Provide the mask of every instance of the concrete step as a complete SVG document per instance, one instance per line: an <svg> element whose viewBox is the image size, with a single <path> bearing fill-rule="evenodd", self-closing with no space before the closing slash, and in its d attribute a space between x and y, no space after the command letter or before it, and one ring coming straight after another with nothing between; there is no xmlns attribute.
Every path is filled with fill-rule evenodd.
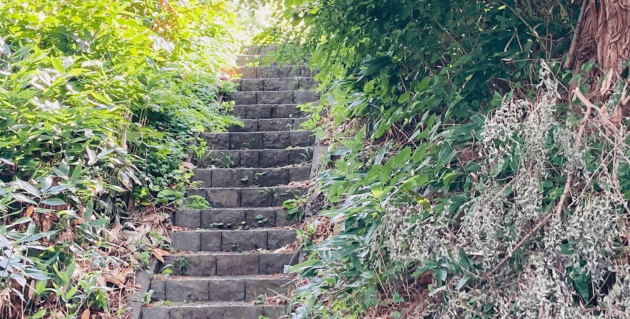
<svg viewBox="0 0 630 319"><path fill-rule="evenodd" d="M226 208L196 209L181 209L174 212L171 216L174 225L191 229L238 229L242 228L247 229L266 227L282 227L290 225L291 221L287 220L287 210L282 207L260 207L256 208Z"/></svg>
<svg viewBox="0 0 630 319"><path fill-rule="evenodd" d="M318 102L320 101L320 94L313 90L286 90L284 91L256 91L234 92L230 95L229 99L234 101L235 105L276 104L300 104Z"/></svg>
<svg viewBox="0 0 630 319"><path fill-rule="evenodd" d="M151 284L150 289L154 291L152 297L154 301L164 300L175 302L250 302L256 300L258 296L271 296L288 292L292 285L292 283L288 276L236 276L232 277L190 277L168 278L162 281L154 279Z"/></svg>
<svg viewBox="0 0 630 319"><path fill-rule="evenodd" d="M302 194L304 190L299 188L284 186L274 186L272 187L256 187L234 188L196 188L187 190L187 196L194 195L205 197L210 204L212 208L225 208L248 207L273 207L282 206L283 202L289 199L292 199Z"/></svg>
<svg viewBox="0 0 630 319"><path fill-rule="evenodd" d="M263 56L269 53L270 52L276 51L278 47L275 45L266 45L262 46L256 45L252 45L254 46L244 46L240 49L242 54L257 55L263 55Z"/></svg>
<svg viewBox="0 0 630 319"><path fill-rule="evenodd" d="M202 168L213 166L223 168L245 167L256 168L263 168L278 167L306 163L311 163L313 151L312 147L299 147L290 149L258 149L236 150L215 150L209 151L203 159L197 159L196 165Z"/></svg>
<svg viewBox="0 0 630 319"><path fill-rule="evenodd" d="M210 252L242 252L260 249L267 250L273 250L278 249L287 245L292 245L297 239L295 229L273 228L260 228L249 230L213 230L191 231L173 231L169 233L171 240L171 247L180 251L193 252L203 251Z"/></svg>
<svg viewBox="0 0 630 319"><path fill-rule="evenodd" d="M269 168L223 168L201 169L195 169L192 181L199 181L203 183L202 187L206 188L215 187L268 187L288 184L297 181L302 181L310 179L311 166L289 166L291 167Z"/></svg>
<svg viewBox="0 0 630 319"><path fill-rule="evenodd" d="M248 132L277 131L298 130L300 129L300 125L308 120L308 118L274 118L270 119L240 119L244 126L234 125L230 126L228 129L229 132Z"/></svg>
<svg viewBox="0 0 630 319"><path fill-rule="evenodd" d="M319 72L315 70L311 70L307 65L288 65L284 66L244 66L237 69L238 74L240 74L242 79L267 78L276 78L299 77L313 77Z"/></svg>
<svg viewBox="0 0 630 319"><path fill-rule="evenodd" d="M297 264L299 257L297 253L269 253L247 252L242 253L222 252L217 253L200 253L181 255L166 256L160 268L165 268L172 269L175 275L203 277L210 276L233 276L262 275L283 274L285 270L285 266L291 266Z"/></svg>
<svg viewBox="0 0 630 319"><path fill-rule="evenodd" d="M172 306L168 306L156 304L151 304L142 308L142 319L257 319L262 316L267 318L274 319L280 318L284 314L288 312L285 305L256 305L246 302L198 302L194 303L176 303Z"/></svg>
<svg viewBox="0 0 630 319"><path fill-rule="evenodd" d="M230 150L253 149L285 149L289 147L309 147L313 145L315 140L314 137L310 131L296 130L294 131L277 131L255 132L235 132L213 133L201 133L200 137L206 141L211 150Z"/></svg>
<svg viewBox="0 0 630 319"><path fill-rule="evenodd" d="M239 66L245 66L248 64L253 63L257 63L263 59L263 56L256 54L242 54L238 56L237 57L236 64Z"/></svg>
<svg viewBox="0 0 630 319"><path fill-rule="evenodd" d="M313 77L288 77L284 78L268 78L238 79L233 81L236 85L236 89L241 92L248 91L271 91L304 90L310 90L316 88L316 83Z"/></svg>
<svg viewBox="0 0 630 319"><path fill-rule="evenodd" d="M259 119L282 118L299 118L307 116L301 112L297 106L297 104L257 104L255 105L235 105L232 114L241 118L242 119Z"/></svg>
<svg viewBox="0 0 630 319"><path fill-rule="evenodd" d="M234 188L197 188L187 189L186 196L196 195L204 197L210 204L212 208L225 208L248 207L275 207L282 206L283 202L289 199L292 199L302 194L304 189L286 186L275 186L271 187L256 187Z"/></svg>

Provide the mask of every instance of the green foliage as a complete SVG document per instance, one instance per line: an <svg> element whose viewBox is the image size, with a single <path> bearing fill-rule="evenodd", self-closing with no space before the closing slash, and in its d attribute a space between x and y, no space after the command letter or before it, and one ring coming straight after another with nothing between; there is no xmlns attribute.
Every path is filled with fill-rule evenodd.
<svg viewBox="0 0 630 319"><path fill-rule="evenodd" d="M541 94L536 88L541 67L532 61L545 60L556 78L567 87L571 81L586 89L589 81L560 69L580 9L567 1L493 1L375 0L326 1L289 0L280 15L283 21L256 38L261 43L278 41L301 45L301 56L311 54L310 66L320 70L318 77L326 104L314 108L315 112L329 118L331 129L314 125L320 118L305 124L333 145L318 180L329 204L323 214L340 226L339 231L319 244L309 239L316 231L318 220L308 227L304 251L310 255L307 261L291 268L311 281L296 290L297 315L301 318L332 318L356 316L379 304L378 298L392 298L413 278L429 272L433 273L433 283L427 287L432 302L449 311L449 316L477 318L494 317L500 307L483 291L478 298L458 299L477 287L486 288L488 274L496 275L483 256L486 247L470 247L466 250L452 249L436 238L447 233L457 235L472 216L472 208L486 191L498 193L507 205L513 205L516 192L509 184L522 171L524 135L503 137L514 139L515 147L502 157L500 164L488 165L479 154L488 155L480 147L488 114L517 98L533 101ZM557 125L539 129L544 132L545 169L541 184L542 200L540 214L554 208L562 193L566 177L563 171L571 159L560 145L568 133ZM500 276L516 276L541 259L535 248L519 249L512 255L507 248L520 242L522 230L512 212L501 217L500 227L510 230L496 234L500 251L511 257ZM574 266L561 271L571 274L564 282L586 301L593 298L591 274ZM589 172L595 171L604 155L605 143L592 141L584 156ZM554 105L557 121L575 127L580 121L565 104ZM421 253L413 250L410 237L436 236L435 242ZM406 236L394 239L394 235L382 232L396 224ZM503 189L486 189L487 183L499 180ZM398 240L400 245L395 253L387 240ZM563 214L564 221L580 215L571 211ZM513 316L525 310L511 304ZM290 53L279 59L296 60L296 55ZM422 225L438 233L424 234ZM582 68L585 75L594 64L590 63ZM598 195L586 182L591 195ZM539 237L532 246L542 245ZM383 219L391 214L397 220ZM541 87L551 90L546 81Z"/></svg>
<svg viewBox="0 0 630 319"><path fill-rule="evenodd" d="M304 213L303 204L305 204L308 199L305 197L300 197L302 198L285 200L283 203L283 208L287 210L287 215L286 219L288 220L301 221L304 217Z"/></svg>
<svg viewBox="0 0 630 319"><path fill-rule="evenodd" d="M191 175L181 165L189 156L188 147L196 133L208 130L221 131L236 120L227 114L229 106L221 101L222 95L233 90L233 84L222 80L221 69L229 66L233 59L231 32L234 28L234 18L225 0L206 0L178 2L162 8L159 1L48 1L16 0L0 5L0 190L0 292L9 291L12 305L29 304L29 308L16 311L21 315L46 316L40 309L48 300L54 300L62 313L70 317L87 308L109 311L107 294L111 289L96 281L102 266L148 264L151 253L141 250L129 260L103 256L97 251L110 246L106 228L110 221L134 216L134 210L144 210L143 206L185 204L183 196ZM95 271L77 276L73 271L77 260L91 262ZM1 304L0 316L9 318L8 308ZM190 204L201 207L206 204L193 197ZM36 286L36 297L28 293L30 287Z"/></svg>

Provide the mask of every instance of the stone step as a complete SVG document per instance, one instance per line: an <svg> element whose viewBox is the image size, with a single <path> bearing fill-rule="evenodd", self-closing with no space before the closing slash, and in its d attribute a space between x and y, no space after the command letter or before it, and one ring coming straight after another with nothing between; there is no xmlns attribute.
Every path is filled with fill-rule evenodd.
<svg viewBox="0 0 630 319"><path fill-rule="evenodd" d="M253 132L272 131L276 131L299 130L302 123L306 122L309 118L274 118L270 119L240 119L244 126L234 125L230 126L228 129L229 132Z"/></svg>
<svg viewBox="0 0 630 319"><path fill-rule="evenodd" d="M201 133L200 137L206 141L211 150L230 150L253 149L285 149L289 147L309 147L313 145L315 140L314 137L310 131L296 130L294 131L276 131L254 132L234 132L212 133Z"/></svg>
<svg viewBox="0 0 630 319"><path fill-rule="evenodd" d="M187 190L186 196L197 195L203 197L209 202L212 208L225 208L248 207L275 207L282 206L283 202L287 200L292 199L302 194L305 191L301 188L285 186L275 186L271 187L256 187L234 188L192 188Z"/></svg>
<svg viewBox="0 0 630 319"><path fill-rule="evenodd" d="M216 208L196 210L194 209L181 209L171 214L174 226L184 227L191 229L248 229L266 227L282 227L290 225L291 221L287 219L287 210L282 207L259 207L255 208Z"/></svg>
<svg viewBox="0 0 630 319"><path fill-rule="evenodd" d="M172 306L168 306L156 304L151 304L142 308L142 319L258 319L262 316L267 318L274 319L280 318L283 314L287 313L286 305L256 305L246 302L198 302L196 303L177 303Z"/></svg>
<svg viewBox="0 0 630 319"><path fill-rule="evenodd" d="M219 253L197 253L193 254L168 256L164 257L164 263L161 264L161 269L167 268L172 269L174 274L182 276L193 276L197 277L214 276L230 276L263 275L282 274L285 270L285 266L291 266L297 264L299 257L297 253L261 253L255 252L235 253L221 252Z"/></svg>
<svg viewBox="0 0 630 319"><path fill-rule="evenodd" d="M203 159L197 160L196 165L202 168L214 166L224 168L244 167L257 168L266 168L308 163L312 160L313 151L312 147L300 147L288 149L258 149L236 150L210 150Z"/></svg>
<svg viewBox="0 0 630 319"><path fill-rule="evenodd" d="M260 119L283 118L299 118L307 116L299 110L296 104L257 104L255 105L235 105L232 114L243 119Z"/></svg>
<svg viewBox="0 0 630 319"><path fill-rule="evenodd" d="M273 228L260 228L249 230L214 230L192 231L173 231L169 233L171 240L171 247L180 251L193 252L203 251L210 252L239 252L250 251L259 249L268 250L273 250L278 249L287 245L292 245L297 239L295 229Z"/></svg>
<svg viewBox="0 0 630 319"><path fill-rule="evenodd" d="M321 95L314 90L286 90L284 91L254 91L234 92L230 95L229 99L234 101L235 104L240 105L272 104L299 104L319 102Z"/></svg>
<svg viewBox="0 0 630 319"><path fill-rule="evenodd" d="M256 45L252 46L244 46L240 49L242 54L257 55L263 55L263 56L269 53L270 52L276 51L278 47L275 45L269 45L259 46Z"/></svg>
<svg viewBox="0 0 630 319"><path fill-rule="evenodd" d="M286 65L284 66L244 66L237 69L238 74L240 74L242 79L269 78L305 77L314 77L319 72L316 70L311 70L307 65Z"/></svg>
<svg viewBox="0 0 630 319"><path fill-rule="evenodd" d="M249 302L256 300L258 296L271 296L288 292L292 285L291 279L286 276L235 276L233 277L189 277L167 278L164 280L158 280L154 279L151 284L150 289L154 291L152 297L154 301L165 300L173 302L240 302L244 301Z"/></svg>
<svg viewBox="0 0 630 319"><path fill-rule="evenodd" d="M203 183L202 188L221 187L250 187L254 186L261 187L268 187L288 184L297 181L302 181L310 179L311 166L289 166L291 167L269 168L223 168L201 169L195 169L192 181L199 181Z"/></svg>
<svg viewBox="0 0 630 319"><path fill-rule="evenodd" d="M313 77L288 77L284 78L252 78L238 79L233 81L236 85L236 89L241 92L250 91L275 91L302 90L310 90L316 88L316 83Z"/></svg>
<svg viewBox="0 0 630 319"><path fill-rule="evenodd" d="M259 62L263 58L261 55L255 54L243 54L238 56L237 57L236 64L239 66L245 66L250 63L255 63Z"/></svg>
<svg viewBox="0 0 630 319"><path fill-rule="evenodd" d="M171 214L172 221L175 226L183 227L191 229L230 229L249 228L274 227L282 227L290 225L292 223L288 218L287 210L282 207L259 207L257 208L226 208L196 209L180 209Z"/></svg>

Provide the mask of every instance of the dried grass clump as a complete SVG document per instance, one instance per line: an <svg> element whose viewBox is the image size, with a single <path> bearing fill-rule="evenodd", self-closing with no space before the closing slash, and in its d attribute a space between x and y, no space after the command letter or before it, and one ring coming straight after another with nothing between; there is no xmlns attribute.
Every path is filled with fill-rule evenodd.
<svg viewBox="0 0 630 319"><path fill-rule="evenodd" d="M549 67L542 61L536 101L508 100L486 121L481 142L482 168L463 215L431 214L426 218L416 218L426 212L419 206L391 207L387 210L380 230L384 243L394 259L424 265L427 260L450 258L454 263L459 262L459 250L463 251L481 271L465 275L475 278L467 289L455 288L459 278L449 279L441 293L446 302L432 305L423 312L436 318L472 318L475 313L473 306L493 305L492 311L496 318L630 318L630 267L619 257L627 247L628 208L619 186L619 167L630 163L627 129L610 118L610 113L592 104L577 90L576 95L587 107L582 122L576 127L558 117L553 111L559 100L558 85ZM551 201L541 185L551 183L561 183L562 194ZM587 170L584 158L586 153L600 155L598 168ZM581 297L574 283L589 277L588 298ZM552 164L551 155L564 157L562 168ZM509 176L500 174L504 165L517 166Z"/></svg>

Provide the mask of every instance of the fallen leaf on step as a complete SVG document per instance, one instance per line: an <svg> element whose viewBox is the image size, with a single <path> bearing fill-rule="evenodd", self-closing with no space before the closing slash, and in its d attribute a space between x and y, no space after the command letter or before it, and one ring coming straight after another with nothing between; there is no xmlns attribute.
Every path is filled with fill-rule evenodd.
<svg viewBox="0 0 630 319"><path fill-rule="evenodd" d="M169 255L169 252L166 251L158 248L154 248L153 250L153 254L156 258L162 262L164 262L164 261L163 257Z"/></svg>

